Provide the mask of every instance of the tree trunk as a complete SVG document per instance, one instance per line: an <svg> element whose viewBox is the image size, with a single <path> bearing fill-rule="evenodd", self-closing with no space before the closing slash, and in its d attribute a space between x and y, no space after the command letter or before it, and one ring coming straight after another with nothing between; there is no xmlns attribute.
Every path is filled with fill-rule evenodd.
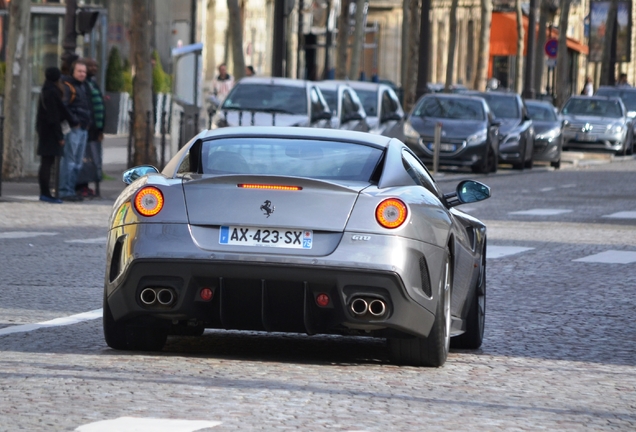
<svg viewBox="0 0 636 432"><path fill-rule="evenodd" d="M342 2L338 22L337 44L336 65L336 79L347 79L347 49L349 34L349 2Z"/></svg>
<svg viewBox="0 0 636 432"><path fill-rule="evenodd" d="M474 87L476 90L485 91L487 83L490 53L489 49L490 45L490 29L492 21L492 0L481 0L481 23L479 35L479 48L477 58L476 77L475 75Z"/></svg>
<svg viewBox="0 0 636 432"><path fill-rule="evenodd" d="M205 62L205 81L210 86L216 75L216 68L217 66L214 46L216 42L216 28L214 24L215 20L216 0L207 0L207 20L208 22L206 26L205 40L206 54L204 62Z"/></svg>
<svg viewBox="0 0 636 432"><path fill-rule="evenodd" d="M361 56L365 39L366 16L365 11L365 0L356 0L355 31L354 31L350 70L349 77L353 80L359 79L361 68L360 66L361 62Z"/></svg>
<svg viewBox="0 0 636 432"><path fill-rule="evenodd" d="M524 37L523 14L521 4L521 0L515 0L515 6L517 25L517 34L518 32L517 44L515 68L515 74L514 89L516 93L521 94L523 90L523 75L524 53Z"/></svg>
<svg viewBox="0 0 636 432"><path fill-rule="evenodd" d="M150 37L151 27L147 0L132 0L132 22L139 23L131 28L131 39L132 57L135 74L133 81L133 101L134 121L133 125L134 149L133 165L151 164L156 166L157 162L154 140L154 129L152 119L152 78Z"/></svg>
<svg viewBox="0 0 636 432"><path fill-rule="evenodd" d="M445 87L445 92L451 92L451 87L453 83L453 75L455 67L455 57L457 38L457 16L458 0L452 0L450 12L450 35L448 47L448 54Z"/></svg>
<svg viewBox="0 0 636 432"><path fill-rule="evenodd" d="M534 67L534 88L538 96L543 93L542 85L543 79L543 72L545 68L545 53L544 49L546 41L546 30L548 19L550 13L549 4L549 0L540 0L540 10L538 30L537 44L535 52Z"/></svg>
<svg viewBox="0 0 636 432"><path fill-rule="evenodd" d="M567 32L569 13L571 0L560 0L559 33L556 74L557 81L556 88L556 105L558 108L562 107L570 95L570 78L568 65L567 40Z"/></svg>
<svg viewBox="0 0 636 432"><path fill-rule="evenodd" d="M245 76L245 61L243 49L243 25L241 19L241 15L238 0L227 0L227 5L229 13L229 27L231 34L230 39L232 47L233 73L235 82Z"/></svg>
<svg viewBox="0 0 636 432"><path fill-rule="evenodd" d="M401 43L401 85L403 90L406 88L408 80L408 70L409 60L408 56L409 50L409 34L411 22L409 12L411 0L403 0L402 28Z"/></svg>
<svg viewBox="0 0 636 432"><path fill-rule="evenodd" d="M618 5L618 0L611 0L609 7L604 42L604 46L602 58L600 85L610 85L614 84L614 63L616 61L613 48L615 28Z"/></svg>
<svg viewBox="0 0 636 432"><path fill-rule="evenodd" d="M404 87L404 100L405 110L409 110L415 102L416 96L416 90L418 70L420 41L420 2L417 0L410 0L410 16L409 49L407 75L407 81ZM423 55L429 55L426 51Z"/></svg>
<svg viewBox="0 0 636 432"><path fill-rule="evenodd" d="M6 65L4 109L4 150L1 159L2 178L18 178L24 175L26 151L25 147L26 141L27 110L31 86L27 80L28 60L28 49L31 0L13 0L10 4L10 13L8 41L6 47Z"/></svg>

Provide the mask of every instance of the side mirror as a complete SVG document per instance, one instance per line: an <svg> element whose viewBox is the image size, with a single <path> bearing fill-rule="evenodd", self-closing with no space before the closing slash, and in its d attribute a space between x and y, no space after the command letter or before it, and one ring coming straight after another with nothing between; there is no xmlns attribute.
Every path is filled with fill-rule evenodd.
<svg viewBox="0 0 636 432"><path fill-rule="evenodd" d="M129 185L136 180L141 177L148 174L158 174L159 170L153 166L149 165L141 165L143 166L138 166L125 171L123 174L122 179L123 182Z"/></svg>
<svg viewBox="0 0 636 432"><path fill-rule="evenodd" d="M345 116L344 115L342 122L344 123L350 121L357 120L361 120L363 119L362 115L357 112L355 112Z"/></svg>
<svg viewBox="0 0 636 432"><path fill-rule="evenodd" d="M494 126L499 127L503 124L502 123L500 120L494 119L496 120L492 120L491 125Z"/></svg>
<svg viewBox="0 0 636 432"><path fill-rule="evenodd" d="M491 196L490 189L487 185L471 180L466 180L459 183L455 192L443 195L448 207L454 207L463 204L477 202L487 199Z"/></svg>
<svg viewBox="0 0 636 432"><path fill-rule="evenodd" d="M326 120L330 120L332 117L332 112L330 111L319 111L321 112L312 113L311 121Z"/></svg>

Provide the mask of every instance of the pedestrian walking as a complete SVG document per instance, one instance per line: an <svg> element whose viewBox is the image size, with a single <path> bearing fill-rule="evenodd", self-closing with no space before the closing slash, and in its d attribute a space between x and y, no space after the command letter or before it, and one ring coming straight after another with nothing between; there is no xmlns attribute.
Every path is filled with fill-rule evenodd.
<svg viewBox="0 0 636 432"><path fill-rule="evenodd" d="M213 83L213 95L217 97L221 104L234 85L234 80L232 76L227 73L227 65L224 63L218 66L219 75L215 79Z"/></svg>
<svg viewBox="0 0 636 432"><path fill-rule="evenodd" d="M86 62L80 59L71 64L70 76L63 80L64 102L77 121L78 125L66 134L63 156L60 165L59 196L62 200L73 201L83 201L82 197L77 195L75 190L76 180L80 171L88 137L88 131L93 122L90 95L90 89L86 83L87 71Z"/></svg>
<svg viewBox="0 0 636 432"><path fill-rule="evenodd" d="M585 81L585 82L581 95L589 96L593 96L594 92L594 88L593 86L592 79L588 76Z"/></svg>
<svg viewBox="0 0 636 432"><path fill-rule="evenodd" d="M62 100L63 88L60 80L61 72L57 67L46 68L45 75L46 80L43 85L38 103L36 118L36 128L38 135L38 146L37 153L41 159L38 173L40 192L40 201L52 203L62 203L62 201L52 196L50 186L51 169L57 157L62 156L65 143L62 123L66 122L68 127L73 127L78 124L74 117L67 109Z"/></svg>
<svg viewBox="0 0 636 432"><path fill-rule="evenodd" d="M88 137L81 170L76 181L76 193L83 198L90 198L99 196L99 183L102 177L102 147L105 112L104 97L96 81L96 75L98 71L98 62L94 59L90 58L85 60L87 67L87 75L86 82L90 91L90 96L93 121L88 131ZM95 182L95 188L94 190L89 187L89 182Z"/></svg>

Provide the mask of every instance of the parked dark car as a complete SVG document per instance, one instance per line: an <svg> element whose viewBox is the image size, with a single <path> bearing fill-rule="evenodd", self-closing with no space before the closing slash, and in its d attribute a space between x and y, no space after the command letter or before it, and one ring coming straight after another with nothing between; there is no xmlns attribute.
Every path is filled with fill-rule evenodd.
<svg viewBox="0 0 636 432"><path fill-rule="evenodd" d="M627 115L625 107L620 97L590 96L574 96L569 99L561 110L561 114L565 122L564 131L564 149L570 148L600 150L608 150L618 154L633 154L633 145L631 137L631 121Z"/></svg>
<svg viewBox="0 0 636 432"><path fill-rule="evenodd" d="M533 159L536 161L548 161L553 168L560 168L563 139L563 123L558 114L557 110L551 103L534 100L527 100L525 102L529 115L533 122L535 135L534 144L534 154Z"/></svg>
<svg viewBox="0 0 636 432"><path fill-rule="evenodd" d="M434 149L434 137L435 127L438 122L442 124L440 151L440 165L446 165L470 167L473 172L488 173L497 171L498 149L499 145L498 136L498 129L499 123L494 117L483 98L462 94L448 94L436 93L424 95L415 105L404 124L403 140L420 158L423 162L429 165L433 163Z"/></svg>
<svg viewBox="0 0 636 432"><path fill-rule="evenodd" d="M501 123L499 130L499 161L503 163L511 163L514 169L533 168L534 127L522 98L517 93L499 91L469 93L479 95L485 99L494 115Z"/></svg>
<svg viewBox="0 0 636 432"><path fill-rule="evenodd" d="M392 137L400 137L405 115L402 106L396 93L391 86L386 84L358 81L351 81L346 83L353 88L356 92L361 101L367 116L367 121L370 127L369 133L372 133Z"/></svg>
<svg viewBox="0 0 636 432"><path fill-rule="evenodd" d="M370 128L367 122L367 115L363 106L354 89L345 83L333 81L323 81L315 84L321 91L330 108L333 115L332 120L332 127L336 129L350 130L364 132L368 132Z"/></svg>
<svg viewBox="0 0 636 432"><path fill-rule="evenodd" d="M220 107L216 111L211 124L212 129L231 126L298 126L328 128L332 127L331 122L332 114L320 90L314 82L294 79L279 78L249 77L238 82L227 96Z"/></svg>

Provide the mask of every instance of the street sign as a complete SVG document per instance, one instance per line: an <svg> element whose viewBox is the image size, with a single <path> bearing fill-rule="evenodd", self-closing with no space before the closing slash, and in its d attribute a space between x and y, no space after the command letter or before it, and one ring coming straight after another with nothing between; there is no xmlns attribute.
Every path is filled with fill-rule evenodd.
<svg viewBox="0 0 636 432"><path fill-rule="evenodd" d="M557 54L558 46L558 40L556 39L549 39L545 44L544 49L547 56L551 58L556 58Z"/></svg>
<svg viewBox="0 0 636 432"><path fill-rule="evenodd" d="M557 62L556 58L550 58L546 59L546 64L548 68L555 68L557 64Z"/></svg>

